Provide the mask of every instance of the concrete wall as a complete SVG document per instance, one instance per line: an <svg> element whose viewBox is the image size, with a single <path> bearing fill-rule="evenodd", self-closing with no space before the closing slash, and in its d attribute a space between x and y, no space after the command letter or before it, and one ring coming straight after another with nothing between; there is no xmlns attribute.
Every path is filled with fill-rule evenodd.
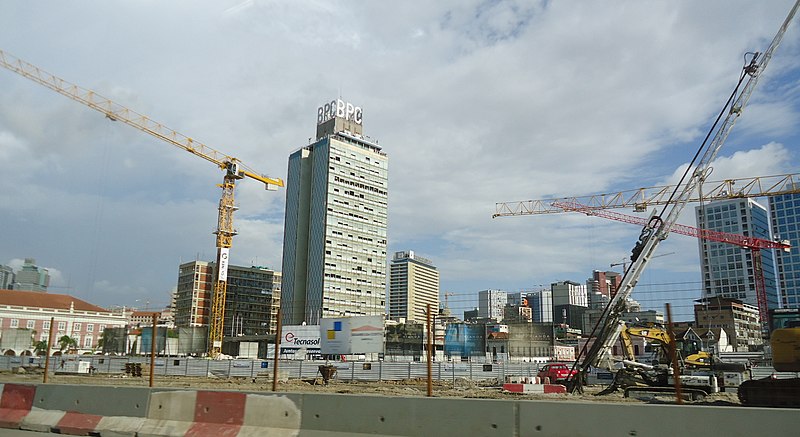
<svg viewBox="0 0 800 437"><path fill-rule="evenodd" d="M728 406L690 406L619 403L593 403L583 402L400 397L334 394L251 392L251 394L284 396L301 411L299 436L329 436L363 434L386 436L418 436L423 435L452 436L588 436L609 435L669 437L695 435L787 435L800 428L800 415L797 410L772 408L752 408ZM179 391L166 388L89 386L81 385L40 385L36 386L33 407L48 410L57 410L104 416L146 417L154 393Z"/></svg>

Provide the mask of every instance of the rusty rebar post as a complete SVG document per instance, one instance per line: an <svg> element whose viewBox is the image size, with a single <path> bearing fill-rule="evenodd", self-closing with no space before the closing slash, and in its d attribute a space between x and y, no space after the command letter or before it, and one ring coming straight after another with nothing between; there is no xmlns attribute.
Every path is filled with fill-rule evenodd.
<svg viewBox="0 0 800 437"><path fill-rule="evenodd" d="M274 393L277 389L278 361L282 324L281 321L281 311L282 310L278 309L276 314L277 320L276 332L275 337L275 345L273 365L273 373L272 390Z"/></svg>
<svg viewBox="0 0 800 437"><path fill-rule="evenodd" d="M150 369L149 382L149 387L153 387L154 385L155 362L156 348L157 324L158 317L158 313L154 312L152 316L152 328L151 351Z"/></svg>
<svg viewBox="0 0 800 437"><path fill-rule="evenodd" d="M50 352L52 348L53 335L54 327L54 317L51 316L49 333L47 345L47 349L45 352L45 366L43 378L43 383L47 383L48 381L49 366L50 360Z"/></svg>
<svg viewBox="0 0 800 437"><path fill-rule="evenodd" d="M674 384L676 396L676 404L683 404L681 383L680 378L681 372L676 351L676 339L674 333L671 311L671 307L669 303L666 303L667 327L668 334L670 338L669 347L669 352L673 370Z"/></svg>

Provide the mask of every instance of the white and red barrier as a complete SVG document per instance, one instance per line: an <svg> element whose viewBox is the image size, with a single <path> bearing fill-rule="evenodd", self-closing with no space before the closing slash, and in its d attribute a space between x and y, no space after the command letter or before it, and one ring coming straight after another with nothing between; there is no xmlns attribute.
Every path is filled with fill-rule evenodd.
<svg viewBox="0 0 800 437"><path fill-rule="evenodd" d="M22 421L28 414L31 410L35 395L36 387L32 385L14 384L0 384L0 389L2 393L0 396L0 428L9 428L18 429Z"/></svg>
<svg viewBox="0 0 800 437"><path fill-rule="evenodd" d="M270 396L232 392L196 391L175 391L173 392L158 392L151 394L148 414L136 435L140 437L182 436L217 436L221 437L248 436L293 436L299 433L301 412L292 401L282 396Z"/></svg>
<svg viewBox="0 0 800 437"><path fill-rule="evenodd" d="M547 377L544 382L540 377L526 376L507 376L505 385L503 383L503 390L514 393L530 394L543 393L541 394L562 393L566 393L566 386L559 384L550 384Z"/></svg>
<svg viewBox="0 0 800 437"><path fill-rule="evenodd" d="M70 411L46 410L35 407L36 386L19 384L0 384L0 428L6 428L74 435L101 435L152 437L173 436L213 436L217 437L272 436L295 436L300 433L301 415L299 408L286 396L250 394L238 392L192 391L168 391L151 393L147 417L106 416Z"/></svg>

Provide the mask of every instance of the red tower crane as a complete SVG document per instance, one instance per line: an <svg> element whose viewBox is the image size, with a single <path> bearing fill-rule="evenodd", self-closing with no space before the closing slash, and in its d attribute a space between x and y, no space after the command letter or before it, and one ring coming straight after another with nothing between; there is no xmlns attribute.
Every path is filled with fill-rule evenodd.
<svg viewBox="0 0 800 437"><path fill-rule="evenodd" d="M675 223L670 231L679 234L716 242L727 243L750 249L752 258L754 279L757 300L761 325L763 330L767 329L768 317L768 311L761 253L761 249L776 249L789 250L791 246L788 241L774 241L741 235L709 230ZM595 208L575 202L554 202L553 206L566 211L580 212L590 216L596 216L622 222L644 226L648 224L646 218L633 216L599 208Z"/></svg>

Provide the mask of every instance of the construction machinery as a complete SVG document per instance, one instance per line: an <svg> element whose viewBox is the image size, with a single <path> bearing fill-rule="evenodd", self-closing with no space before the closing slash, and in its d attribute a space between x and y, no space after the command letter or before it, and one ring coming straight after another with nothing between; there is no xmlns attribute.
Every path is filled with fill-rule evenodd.
<svg viewBox="0 0 800 437"><path fill-rule="evenodd" d="M225 172L222 183L218 185L223 191L219 202L217 228L215 232L217 252L216 260L217 272L214 284L208 342L208 354L213 357L220 353L222 344L229 250L232 245L232 239L236 232L233 225L233 217L235 209L234 194L236 181L245 178L253 179L263 184L267 190L273 191L285 185L282 179L265 176L246 166L237 158L225 154L111 100L93 91L69 82L43 70L8 53L0 50L0 66L95 110L103 114L111 121L119 121L177 147L214 164Z"/></svg>
<svg viewBox="0 0 800 437"><path fill-rule="evenodd" d="M609 302L590 335L593 340L581 350L575 364L578 369L578 375L569 385L572 392L581 391L591 368L598 366L601 357L607 353L617 341L624 326L621 322L621 315L626 311L627 301L639 279L661 242L666 239L674 227L680 214L698 188L703 183L713 162L742 112L748 103L757 84L800 6L799 0L793 6L778 32L764 53L752 53L744 66L737 84L690 163L676 188L667 200L661 214L651 213L632 251L631 259L632 263L625 273L617 292Z"/></svg>
<svg viewBox="0 0 800 437"><path fill-rule="evenodd" d="M781 378L776 374L763 379L758 379L746 381L740 385L738 392L739 399L742 404L748 406L775 407L791 407L796 408L800 407L800 380L797 376L797 372L800 372L800 317L790 320L785 320L783 326L772 331L770 341L772 360L772 365L776 372L795 372L795 378Z"/></svg>
<svg viewBox="0 0 800 437"><path fill-rule="evenodd" d="M700 342L677 339L666 327L658 323L648 322L625 325L620 332L620 341L622 345L623 357L616 366L622 365L617 369L612 383L597 395L603 395L622 389L626 397L633 392L674 392L674 379L676 372L681 383L683 392L695 400L719 391L719 381L725 379L726 374L737 373L739 380L746 379L747 366L743 364L723 362L708 352L704 351ZM632 339L635 337L642 338L649 344L655 346L653 358L649 363L636 362ZM603 359L612 360L610 356Z"/></svg>

